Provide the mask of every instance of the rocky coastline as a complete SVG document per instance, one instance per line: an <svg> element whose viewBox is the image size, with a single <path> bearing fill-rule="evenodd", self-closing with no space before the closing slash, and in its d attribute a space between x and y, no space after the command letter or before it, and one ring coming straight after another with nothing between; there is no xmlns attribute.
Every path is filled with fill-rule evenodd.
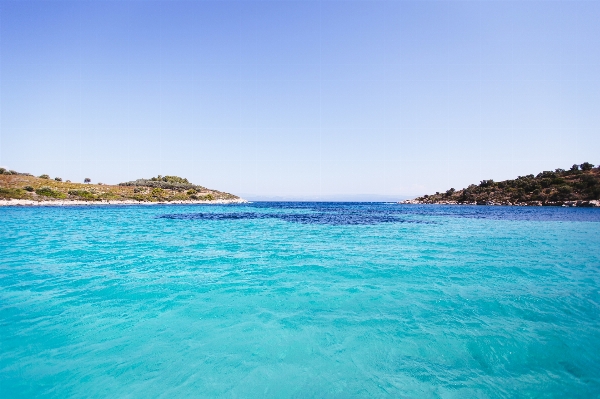
<svg viewBox="0 0 600 399"><path fill-rule="evenodd" d="M131 200L107 200L93 201L71 200L50 200L40 201L21 199L0 199L0 206L22 206L26 207L39 206L93 206L116 205L201 205L208 205L239 204L248 203L248 201L240 198L236 199L228 200L215 200L211 201L197 200L186 200L147 202Z"/></svg>
<svg viewBox="0 0 600 399"><path fill-rule="evenodd" d="M514 203L510 202L496 202L492 201L478 202L439 201L431 202L415 199L411 199L398 202L400 204L417 204L422 205L426 204L447 205L477 205L500 206L547 206L570 207L600 207L600 200L580 201L551 201L545 202L539 201L517 202Z"/></svg>

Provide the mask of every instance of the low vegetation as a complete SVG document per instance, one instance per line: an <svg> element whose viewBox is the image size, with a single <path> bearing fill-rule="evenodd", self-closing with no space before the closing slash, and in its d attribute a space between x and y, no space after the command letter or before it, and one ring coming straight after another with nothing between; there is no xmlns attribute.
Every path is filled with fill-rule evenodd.
<svg viewBox="0 0 600 399"><path fill-rule="evenodd" d="M46 173L37 178L30 174L0 168L0 199L26 199L40 201L64 200L69 201L95 201L130 200L142 202L200 201L231 200L240 199L237 196L190 183L187 179L175 176L160 176L149 179L141 179L116 185L90 184L91 179L86 178L84 183L73 183L68 180L63 182L61 178L52 179Z"/></svg>
<svg viewBox="0 0 600 399"><path fill-rule="evenodd" d="M58 190L54 190L51 188L47 186L43 186L43 187L36 189L35 188L35 192L38 196L42 196L59 199L63 199L66 198L66 194Z"/></svg>
<svg viewBox="0 0 600 399"><path fill-rule="evenodd" d="M600 199L600 167L595 168L593 164L585 162L579 165L573 165L569 170L559 169L552 171L546 171L533 175L520 176L516 179L497 182L493 180L482 180L478 186L473 184L464 189L458 190L451 188L445 192L422 196L406 202L419 203L467 204L527 205L567 205L590 206Z"/></svg>
<svg viewBox="0 0 600 399"><path fill-rule="evenodd" d="M99 199L97 195L90 191L84 190L69 190L67 194L73 197L77 197L78 199L89 200L97 200Z"/></svg>
<svg viewBox="0 0 600 399"><path fill-rule="evenodd" d="M189 191L194 190L198 192L203 191L207 191L205 187L192 184L185 178L183 178L176 176L162 176L161 175L148 179L139 179L132 181L118 184L122 186L132 186L149 187L181 191Z"/></svg>
<svg viewBox="0 0 600 399"><path fill-rule="evenodd" d="M27 197L25 191L17 188L10 188L0 187L0 198L9 199L23 199Z"/></svg>
<svg viewBox="0 0 600 399"><path fill-rule="evenodd" d="M31 176L31 174L27 173L20 173L13 170L8 170L4 168L0 168L0 175L18 175Z"/></svg>

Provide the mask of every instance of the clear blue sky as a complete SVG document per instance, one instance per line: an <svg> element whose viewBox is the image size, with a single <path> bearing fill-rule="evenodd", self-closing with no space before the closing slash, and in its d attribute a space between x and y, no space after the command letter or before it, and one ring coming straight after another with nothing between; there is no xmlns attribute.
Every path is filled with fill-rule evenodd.
<svg viewBox="0 0 600 399"><path fill-rule="evenodd" d="M95 182L116 183L141 177L176 174L199 184L253 198L357 199L359 195L392 199L462 187L485 178L500 180L587 161L600 164L600 2L596 1L156 1L5 1L0 2L0 166L38 175L44 173L77 181L89 176Z"/></svg>

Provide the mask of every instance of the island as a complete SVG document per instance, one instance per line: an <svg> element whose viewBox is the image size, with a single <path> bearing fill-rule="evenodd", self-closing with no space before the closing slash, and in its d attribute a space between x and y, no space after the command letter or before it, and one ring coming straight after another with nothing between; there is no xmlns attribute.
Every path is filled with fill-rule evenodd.
<svg viewBox="0 0 600 399"><path fill-rule="evenodd" d="M187 179L176 176L159 176L148 179L140 179L113 185L100 183L92 184L91 179L86 178L83 183L77 183L57 177L53 178L46 174L37 177L27 173L21 173L0 167L0 205L83 205L106 204L216 204L243 203L248 201L232 194L208 188L190 183Z"/></svg>
<svg viewBox="0 0 600 399"><path fill-rule="evenodd" d="M472 184L465 188L458 190L451 188L445 192L426 195L413 199L399 202L405 204L436 204L459 205L505 205L528 206L561 206L594 207L600 206L600 169L587 161L579 165L573 165L569 170L557 169L553 171L544 171L535 175L520 176L516 179L495 182L494 180L483 180L478 185Z"/></svg>

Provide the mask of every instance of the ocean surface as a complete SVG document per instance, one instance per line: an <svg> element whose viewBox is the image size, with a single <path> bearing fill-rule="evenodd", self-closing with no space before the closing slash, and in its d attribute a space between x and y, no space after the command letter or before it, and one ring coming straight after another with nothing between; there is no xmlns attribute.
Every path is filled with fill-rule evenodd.
<svg viewBox="0 0 600 399"><path fill-rule="evenodd" d="M0 209L0 398L347 398L600 398L600 209L570 208L399 205L379 203L256 203L244 205L48 207Z"/></svg>

